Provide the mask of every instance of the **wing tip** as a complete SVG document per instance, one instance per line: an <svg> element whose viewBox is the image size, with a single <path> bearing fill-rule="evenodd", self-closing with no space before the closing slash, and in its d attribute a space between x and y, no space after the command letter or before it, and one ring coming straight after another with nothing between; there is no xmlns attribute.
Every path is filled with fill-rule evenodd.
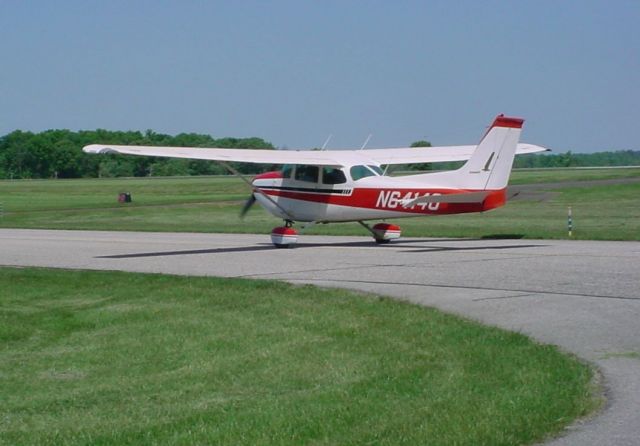
<svg viewBox="0 0 640 446"><path fill-rule="evenodd" d="M538 153L552 152L552 149L542 146L534 144L526 143L519 143L517 147L518 147L518 154L522 154L525 153L529 154Z"/></svg>
<svg viewBox="0 0 640 446"><path fill-rule="evenodd" d="M91 144L83 147L83 152L93 154L118 153L117 152L117 151L109 147L97 144Z"/></svg>

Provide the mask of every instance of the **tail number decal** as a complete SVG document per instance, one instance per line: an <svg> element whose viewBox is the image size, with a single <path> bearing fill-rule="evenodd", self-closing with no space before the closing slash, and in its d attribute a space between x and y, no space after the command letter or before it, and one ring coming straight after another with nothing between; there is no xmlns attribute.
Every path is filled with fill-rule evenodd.
<svg viewBox="0 0 640 446"><path fill-rule="evenodd" d="M392 209L401 208L403 202L412 200L421 196L418 192L407 192L403 197L401 191L380 191L375 207L378 208ZM426 203L419 203L407 209L413 209L417 206L423 210L427 209L431 211L438 211L440 203L434 202L429 203L425 202ZM439 196L439 193L426 193L422 196Z"/></svg>

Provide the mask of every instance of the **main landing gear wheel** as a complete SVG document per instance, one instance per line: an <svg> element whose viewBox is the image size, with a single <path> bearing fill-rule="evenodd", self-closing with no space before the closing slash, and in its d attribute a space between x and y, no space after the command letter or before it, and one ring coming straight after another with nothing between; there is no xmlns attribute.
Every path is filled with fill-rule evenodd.
<svg viewBox="0 0 640 446"><path fill-rule="evenodd" d="M401 229L399 226L387 223L379 223L371 227L360 220L359 222L361 225L371 232L377 244L388 244L391 240L400 238L401 234Z"/></svg>
<svg viewBox="0 0 640 446"><path fill-rule="evenodd" d="M273 244L276 248L290 248L295 246L298 238L298 234L296 230L292 226L292 222L287 221L284 226L277 227L272 230L271 235L271 240Z"/></svg>
<svg viewBox="0 0 640 446"><path fill-rule="evenodd" d="M379 223L373 226L372 231L374 235L374 239L377 244L385 244L390 242L391 240L399 238L401 234L401 228L396 225L385 223Z"/></svg>

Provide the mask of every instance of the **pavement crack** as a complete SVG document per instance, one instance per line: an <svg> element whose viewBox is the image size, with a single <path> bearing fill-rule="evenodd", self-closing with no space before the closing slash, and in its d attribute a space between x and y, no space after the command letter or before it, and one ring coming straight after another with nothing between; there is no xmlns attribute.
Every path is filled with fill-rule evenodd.
<svg viewBox="0 0 640 446"><path fill-rule="evenodd" d="M505 296L483 298L481 298L471 299L475 302L483 301L496 300L507 299L511 299L523 297L530 297L540 293L531 294L533 293L528 293L526 294L520 294Z"/></svg>
<svg viewBox="0 0 640 446"><path fill-rule="evenodd" d="M279 271L275 272L263 272L259 273L235 275L234 278L242 278L263 277L267 276L270 277L294 274L314 273L318 273L339 271L344 272L344 271L376 268L397 267L409 267L414 265L396 264L372 264L368 265L345 266L326 268L316 268L301 270L295 270L283 272ZM289 280L286 277L285 280Z"/></svg>

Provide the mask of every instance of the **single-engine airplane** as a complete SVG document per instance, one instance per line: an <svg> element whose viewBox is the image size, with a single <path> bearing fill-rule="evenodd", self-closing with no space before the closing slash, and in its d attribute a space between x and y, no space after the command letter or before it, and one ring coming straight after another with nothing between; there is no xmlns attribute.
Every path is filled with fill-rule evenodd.
<svg viewBox="0 0 640 446"><path fill-rule="evenodd" d="M281 170L256 175L249 183L253 192L241 212L242 217L256 200L270 213L284 220L284 225L274 228L271 234L272 243L277 247L291 247L297 243L298 232L292 227L296 221L305 224L340 222L358 222L370 232L377 243L385 243L400 237L401 231L397 225L383 222L371 226L365 221L417 216L483 212L503 206L507 202L506 189L515 155L548 151L542 146L518 143L524 119L498 115L477 145L359 150L266 150L108 145L93 144L82 148L86 153L104 153L211 160L221 163L235 174L241 175L226 162L240 162L283 165ZM458 170L389 177L381 166L444 161L467 161Z"/></svg>

